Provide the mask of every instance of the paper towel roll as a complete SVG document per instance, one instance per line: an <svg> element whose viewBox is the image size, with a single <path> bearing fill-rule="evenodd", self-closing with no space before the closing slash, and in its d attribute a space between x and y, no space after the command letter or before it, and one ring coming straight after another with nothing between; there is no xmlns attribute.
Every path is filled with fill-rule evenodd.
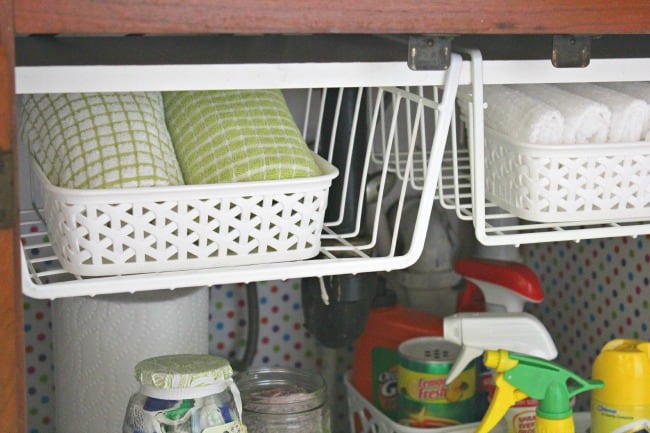
<svg viewBox="0 0 650 433"><path fill-rule="evenodd" d="M208 353L208 288L204 287L184 290L151 292L132 294L70 298L53 301L52 310L55 398L55 426L57 433L116 433L122 431L122 424L129 397L139 388L134 376L135 363L143 359L164 354L189 353Z"/></svg>

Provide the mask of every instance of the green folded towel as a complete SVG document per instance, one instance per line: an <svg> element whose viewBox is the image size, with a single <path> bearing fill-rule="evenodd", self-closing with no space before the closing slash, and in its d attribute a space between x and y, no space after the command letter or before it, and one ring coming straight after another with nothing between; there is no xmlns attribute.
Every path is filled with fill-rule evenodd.
<svg viewBox="0 0 650 433"><path fill-rule="evenodd" d="M317 176L321 174L304 140L293 119L282 94L279 90L227 90L216 91L164 92L163 97L167 123L186 184L193 184L269 180Z"/></svg>
<svg viewBox="0 0 650 433"><path fill-rule="evenodd" d="M165 122L162 93L83 93L27 95L23 97L20 115L19 135L52 184L63 187L81 189L115 188L178 185L183 183L182 175Z"/></svg>

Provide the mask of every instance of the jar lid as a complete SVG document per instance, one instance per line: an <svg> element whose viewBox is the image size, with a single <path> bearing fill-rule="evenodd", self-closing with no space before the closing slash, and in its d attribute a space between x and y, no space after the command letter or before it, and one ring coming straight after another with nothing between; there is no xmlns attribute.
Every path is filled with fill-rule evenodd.
<svg viewBox="0 0 650 433"><path fill-rule="evenodd" d="M228 361L222 357L210 355L180 354L178 355L167 355L146 359L138 363L135 368L135 377L141 385L154 388L167 390L180 388L187 389L206 387L212 387L221 383L233 375L233 371Z"/></svg>

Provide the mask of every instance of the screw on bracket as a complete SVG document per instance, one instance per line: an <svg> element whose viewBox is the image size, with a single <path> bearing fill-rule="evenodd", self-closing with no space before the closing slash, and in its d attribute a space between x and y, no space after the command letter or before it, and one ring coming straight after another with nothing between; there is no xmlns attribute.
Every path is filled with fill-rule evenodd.
<svg viewBox="0 0 650 433"><path fill-rule="evenodd" d="M588 66L590 62L592 37L587 35L555 35L553 39L552 64L557 68L576 68Z"/></svg>
<svg viewBox="0 0 650 433"><path fill-rule="evenodd" d="M451 44L453 37L449 36L431 35L412 35L409 37L408 50L408 65L411 70L445 70L449 68L451 56Z"/></svg>

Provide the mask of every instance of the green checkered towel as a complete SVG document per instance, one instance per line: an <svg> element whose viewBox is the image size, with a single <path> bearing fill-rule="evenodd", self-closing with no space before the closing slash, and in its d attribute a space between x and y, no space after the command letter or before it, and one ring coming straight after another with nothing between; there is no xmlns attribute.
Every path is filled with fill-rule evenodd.
<svg viewBox="0 0 650 433"><path fill-rule="evenodd" d="M165 122L162 93L151 92L147 93L82 93L26 95L22 101L19 132L20 139L29 147L30 151L52 184L66 188L85 189L113 188L178 185L183 183L182 175Z"/></svg>
<svg viewBox="0 0 650 433"><path fill-rule="evenodd" d="M186 184L217 183L262 180L272 180L316 176L321 174L304 140L293 119L282 94L279 90L227 90L217 91L166 92L163 96L167 123Z"/></svg>

